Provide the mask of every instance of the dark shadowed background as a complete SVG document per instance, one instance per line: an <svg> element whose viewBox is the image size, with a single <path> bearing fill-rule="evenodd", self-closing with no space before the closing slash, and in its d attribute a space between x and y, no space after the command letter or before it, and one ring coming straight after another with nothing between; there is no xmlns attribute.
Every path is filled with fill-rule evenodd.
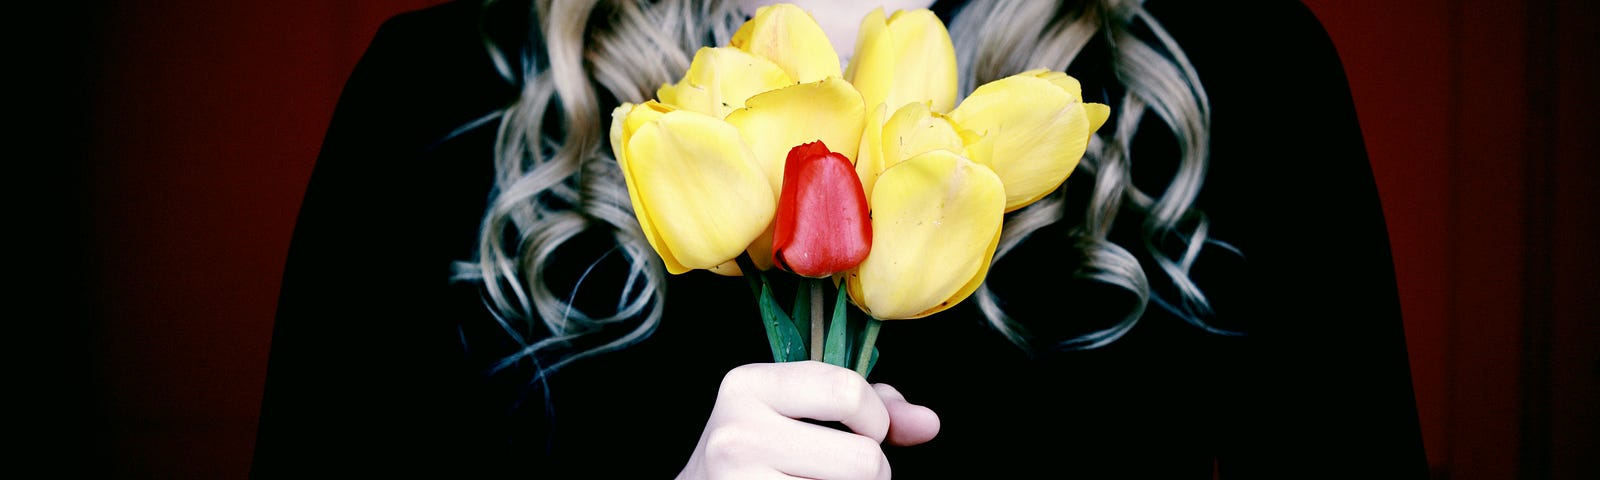
<svg viewBox="0 0 1600 480"><path fill-rule="evenodd" d="M43 190L11 203L26 227L8 236L25 242L14 270L27 286L12 298L12 358L22 377L20 421L39 427L21 452L69 478L244 478L248 473L279 281L295 214L340 87L383 18L438 1L243 2L126 0L53 6L12 20L48 31L12 43L41 66L7 75L27 85L13 91L12 105L47 100L47 108L22 115L21 142L43 148L11 150L10 192ZM1436 479L1600 479L1597 406L1600 402L1600 257L1600 135L1595 1L1306 0L1328 29L1345 62L1390 227L1425 446ZM1284 54L1262 44L1262 59Z"/></svg>

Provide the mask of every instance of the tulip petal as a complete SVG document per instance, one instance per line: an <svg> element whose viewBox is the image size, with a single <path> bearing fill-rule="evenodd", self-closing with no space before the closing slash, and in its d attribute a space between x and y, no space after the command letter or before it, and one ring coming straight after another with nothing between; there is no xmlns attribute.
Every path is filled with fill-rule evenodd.
<svg viewBox="0 0 1600 480"><path fill-rule="evenodd" d="M858 29L856 44L849 64L845 73L847 79L861 92L866 105L875 105L885 102L894 86L895 51L892 38L888 32L886 19L883 9L879 7L872 10L862 21ZM889 108L891 113L899 107L897 105Z"/></svg>
<svg viewBox="0 0 1600 480"><path fill-rule="evenodd" d="M735 260L730 260L717 266L706 269L711 272L723 276L728 276L733 277L742 276L743 273L737 262L736 258Z"/></svg>
<svg viewBox="0 0 1600 480"><path fill-rule="evenodd" d="M625 103L613 110L610 132L610 140L614 155L624 176L634 213L648 242L663 260L666 269L673 274L683 273L691 269L682 265L666 250L666 246L656 232L654 222L640 200L637 188L632 187L636 182L632 177L626 145L626 141L639 127L660 116L671 109L651 101L644 105Z"/></svg>
<svg viewBox="0 0 1600 480"><path fill-rule="evenodd" d="M779 66L796 82L809 83L829 77L841 77L840 60L826 34L809 13L791 4L775 4L759 8L754 16L737 30L730 40L730 46L768 59Z"/></svg>
<svg viewBox="0 0 1600 480"><path fill-rule="evenodd" d="M853 300L873 317L885 320L919 318L944 310L966 298L982 280L997 244L1005 203L1004 186L993 172L952 152L936 150L912 158L882 172L871 199L873 237L872 251L847 281Z"/></svg>
<svg viewBox="0 0 1600 480"><path fill-rule="evenodd" d="M1023 73L1023 75L1031 75L1050 82L1069 95L1069 101L1082 102L1081 83L1073 77L1063 72L1040 69L1035 69Z"/></svg>
<svg viewBox="0 0 1600 480"><path fill-rule="evenodd" d="M1089 122L1089 132L1097 132L1103 126L1109 117L1110 113L1110 109L1108 105L1097 103L1083 103Z"/></svg>
<svg viewBox="0 0 1600 480"><path fill-rule="evenodd" d="M772 260L773 246L773 242L775 234L775 225L769 223L766 229L751 242L746 251L748 256L757 269L762 271L771 270L774 266Z"/></svg>
<svg viewBox="0 0 1600 480"><path fill-rule="evenodd" d="M930 151L943 150L958 154L963 153L963 138L949 119L931 111L926 103L914 102L906 104L897 110L884 124L882 133L884 162L885 168L889 168L905 160Z"/></svg>
<svg viewBox="0 0 1600 480"><path fill-rule="evenodd" d="M980 86L949 114L951 121L984 137L966 150L974 161L990 166L1005 183L1008 212L1023 207L1043 197L1058 187L1076 167L1088 146L1089 120L1082 103L1073 101L1071 95L1055 82L1027 74L1019 74Z"/></svg>
<svg viewBox="0 0 1600 480"><path fill-rule="evenodd" d="M656 93L661 102L679 109L701 112L720 119L733 111L744 107L747 99L757 94L796 83L780 67L767 59L735 48L725 47L705 47L697 51L689 69L678 83L661 87Z"/></svg>
<svg viewBox="0 0 1600 480"><path fill-rule="evenodd" d="M897 64L897 84L890 99L907 102L931 101L930 110L942 113L954 108L957 88L957 68L953 44L943 23L930 9L899 10L888 19L889 32L895 37Z"/></svg>
<svg viewBox="0 0 1600 480"><path fill-rule="evenodd" d="M1033 75L1046 80L1059 87L1071 97L1071 101L1078 102L1083 102L1081 85L1079 81L1063 72L1037 69L1023 73ZM1084 102L1084 107L1089 120L1089 129L1091 133L1098 131L1108 118L1110 114L1109 106L1103 104Z"/></svg>
<svg viewBox="0 0 1600 480"><path fill-rule="evenodd" d="M651 100L620 113L624 114L621 122L614 122L614 129L619 123L622 129L620 138L624 140L631 137L640 127L655 120L665 113L676 110L676 108ZM614 118L618 113L614 111Z"/></svg>
<svg viewBox="0 0 1600 480"><path fill-rule="evenodd" d="M775 198L755 157L740 139L737 130L729 124L697 112L679 110L665 113L639 127L631 137L624 135L626 159L623 169L637 216L650 219L657 241L652 242L659 254L689 269L708 269L717 267L740 254L770 224L775 208Z"/></svg>
<svg viewBox="0 0 1600 480"><path fill-rule="evenodd" d="M855 165L858 176L862 184L866 197L870 199L874 183L883 170L887 168L883 151L883 127L888 113L884 104L880 103L871 111L867 113Z"/></svg>
<svg viewBox="0 0 1600 480"><path fill-rule="evenodd" d="M934 13L927 9L899 10L884 21L882 9L877 9L864 18L859 29L857 44L848 71L850 81L861 91L868 105L886 103L891 112L910 102L931 102L931 109L936 112L948 112L955 104L957 85L957 73L954 49L947 29Z"/></svg>
<svg viewBox="0 0 1600 480"><path fill-rule="evenodd" d="M774 195L781 192L784 165L789 151L796 146L820 140L829 147L853 161L856 157L864 121L865 112L860 96L848 83L837 77L830 77L817 82L794 85L751 97L743 108L728 115L727 122L736 127L765 171Z"/></svg>

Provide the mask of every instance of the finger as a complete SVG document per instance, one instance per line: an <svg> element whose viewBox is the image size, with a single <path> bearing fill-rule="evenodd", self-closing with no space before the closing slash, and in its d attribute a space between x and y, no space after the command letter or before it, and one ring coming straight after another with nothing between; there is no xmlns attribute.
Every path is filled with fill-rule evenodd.
<svg viewBox="0 0 1600 480"><path fill-rule="evenodd" d="M923 406L909 403L899 391L890 385L880 383L872 386L883 401L890 420L886 440L888 444L898 446L911 446L927 442L934 438L940 430L940 420L935 411Z"/></svg>
<svg viewBox="0 0 1600 480"><path fill-rule="evenodd" d="M815 361L758 364L739 367L730 372L723 382L723 389L743 390L740 397L749 397L786 417L840 422L857 434L871 438L875 442L883 441L889 427L889 415L879 395L860 375L851 370Z"/></svg>
<svg viewBox="0 0 1600 480"><path fill-rule="evenodd" d="M878 441L862 435L787 419L785 425L769 427L774 435L766 437L769 441L761 442L763 450L760 454L775 469L780 473L802 478L825 479L889 479L890 467Z"/></svg>

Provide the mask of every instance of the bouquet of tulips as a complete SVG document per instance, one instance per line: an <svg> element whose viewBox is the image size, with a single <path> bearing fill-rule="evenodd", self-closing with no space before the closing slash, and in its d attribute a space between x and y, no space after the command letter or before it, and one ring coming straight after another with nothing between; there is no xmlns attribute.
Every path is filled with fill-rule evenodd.
<svg viewBox="0 0 1600 480"><path fill-rule="evenodd" d="M625 103L614 111L609 138L625 179L634 211L647 239L672 275L699 269L747 278L760 307L775 361L822 360L867 374L876 358L875 339L882 320L917 319L945 310L967 298L984 280L999 240L1004 213L1026 206L1056 189L1077 166L1092 135L1110 115L1106 105L1083 102L1079 82L1060 71L1032 70L981 85L957 104L957 64L946 26L929 10L904 10L886 18L881 8L863 19L851 63L844 69L823 30L808 13L791 4L763 7L737 31L727 46L700 48L681 81L660 87L655 99L639 104ZM794 302L786 310L767 275L803 276ZM835 292L830 315L823 316L829 289Z"/></svg>

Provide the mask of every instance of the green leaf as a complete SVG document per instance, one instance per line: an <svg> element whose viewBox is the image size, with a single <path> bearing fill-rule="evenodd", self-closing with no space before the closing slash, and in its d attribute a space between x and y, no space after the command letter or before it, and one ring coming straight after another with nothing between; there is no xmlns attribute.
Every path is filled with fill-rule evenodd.
<svg viewBox="0 0 1600 480"><path fill-rule="evenodd" d="M773 356L774 362L788 362L802 360L807 358L803 341L798 331L773 296L769 285L764 284L761 289L760 306L763 321Z"/></svg>
<svg viewBox="0 0 1600 480"><path fill-rule="evenodd" d="M811 302L809 298L809 289L803 284L798 288L796 288L796 297L793 304L794 305L792 318L794 326L799 333L802 345L810 345L810 340Z"/></svg>
<svg viewBox="0 0 1600 480"><path fill-rule="evenodd" d="M846 293L844 289L839 289L828 329L826 344L824 348L824 362L845 368L850 368L849 363L852 337L846 307Z"/></svg>

